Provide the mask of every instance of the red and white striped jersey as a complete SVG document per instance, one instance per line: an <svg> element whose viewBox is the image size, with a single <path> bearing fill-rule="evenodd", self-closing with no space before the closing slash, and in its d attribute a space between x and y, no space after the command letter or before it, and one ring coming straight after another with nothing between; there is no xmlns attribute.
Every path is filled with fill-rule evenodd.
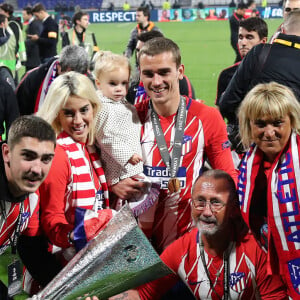
<svg viewBox="0 0 300 300"><path fill-rule="evenodd" d="M197 299L208 299L217 300L221 299L224 293L224 266L222 257L212 257L205 252L205 259L212 283L216 283L214 288L218 295L212 290L200 256L199 237L199 233L197 227L173 243L162 253L161 258L177 275L173 274L146 284L138 288L141 299L158 299L181 278L191 290ZM268 275L266 265L267 256L260 248L252 235L249 234L244 237L242 241L234 243L229 256L229 285L230 295L229 299L235 300L268 299L288 299L284 285L279 276ZM217 279L216 272L220 270L221 274Z"/></svg>
<svg viewBox="0 0 300 300"><path fill-rule="evenodd" d="M191 199L191 187L200 174L206 157L213 168L223 170L228 173L236 180L237 175L235 171L229 146L225 124L219 112L214 108L210 107L191 99L186 98L187 108L186 124L184 132L182 152L179 169L177 175L181 185L181 190L180 194L168 194L168 182L170 178L170 174L163 161L156 143L150 115L149 100L136 105L142 124L141 142L144 165L144 174L151 180L161 182L161 191L156 210L154 223L152 231L152 239L154 247L160 252L169 244L191 228L192 224L190 205ZM176 116L175 114L168 117L159 116L161 125L170 154L172 155Z"/></svg>
<svg viewBox="0 0 300 300"><path fill-rule="evenodd" d="M20 213L21 206L21 202L16 203L10 202L5 201L5 214L6 218L4 218L4 214L0 214L0 255L9 247L10 243L10 239L13 240L13 239L17 225L18 217ZM39 195L36 193L32 193L23 201L23 208L21 214L21 223L20 232L23 232L27 227L30 219L34 214L38 214L39 200Z"/></svg>

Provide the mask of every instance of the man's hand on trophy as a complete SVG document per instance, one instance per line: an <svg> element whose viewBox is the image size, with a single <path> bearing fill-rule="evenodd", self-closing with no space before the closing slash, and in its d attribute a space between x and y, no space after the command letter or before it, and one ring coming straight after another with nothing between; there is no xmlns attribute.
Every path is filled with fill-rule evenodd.
<svg viewBox="0 0 300 300"><path fill-rule="evenodd" d="M101 300L96 296L89 297L91 296L84 298L86 295L84 296L75 298L77 299L75 300Z"/></svg>
<svg viewBox="0 0 300 300"><path fill-rule="evenodd" d="M109 298L109 300L140 300L139 293L135 290L129 290L122 293ZM83 300L101 300L96 296L95 296L91 296L93 297L88 297ZM82 300L84 299L81 297L79 298L76 299L78 300Z"/></svg>
<svg viewBox="0 0 300 300"><path fill-rule="evenodd" d="M118 182L118 183L111 186L112 192L116 195L121 199L126 199L137 198L141 196L142 192L145 187L145 182L138 181L135 179L129 178L125 178ZM139 176L135 176L136 179Z"/></svg>

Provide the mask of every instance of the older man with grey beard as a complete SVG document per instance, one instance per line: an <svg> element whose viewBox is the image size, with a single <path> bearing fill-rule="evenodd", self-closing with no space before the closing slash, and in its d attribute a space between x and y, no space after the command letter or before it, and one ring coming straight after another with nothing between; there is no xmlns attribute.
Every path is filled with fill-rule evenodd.
<svg viewBox="0 0 300 300"><path fill-rule="evenodd" d="M268 276L266 266L266 255L259 246L245 224L240 213L238 200L234 181L226 172L219 170L209 170L197 179L192 189L192 215L196 226L191 232L187 233L167 247L160 257L175 273L144 285L135 290L131 290L112 298L113 300L124 299L159 299L175 284L181 279L194 295L194 299L243 299L247 300L254 299L288 299L285 288L279 276ZM178 289L175 296L163 299L191 299L179 294Z"/></svg>

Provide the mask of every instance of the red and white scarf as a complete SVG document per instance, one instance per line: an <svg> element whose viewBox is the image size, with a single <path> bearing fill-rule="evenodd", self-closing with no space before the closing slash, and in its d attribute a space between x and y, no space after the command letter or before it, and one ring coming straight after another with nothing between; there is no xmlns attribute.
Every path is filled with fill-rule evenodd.
<svg viewBox="0 0 300 300"><path fill-rule="evenodd" d="M93 179L93 171L88 160L85 155L85 150L83 145L74 141L67 133L63 132L57 137L57 143L63 147L67 154L71 165L72 178L71 205L73 207L78 207L86 209L96 210L100 203L96 203L96 193L98 192L95 187ZM109 207L108 187L106 181L103 169L101 165L100 158L94 146L86 146L91 161L99 180L100 188L103 192L104 197L103 201L105 208ZM68 202L66 205L66 211L68 208Z"/></svg>
<svg viewBox="0 0 300 300"><path fill-rule="evenodd" d="M300 150L300 138L297 134L292 133L288 143L274 161L271 167L267 188L268 224L268 270L270 273L279 271L283 276L287 284L290 296L294 299L298 299L300 294L300 207L299 203L300 197L300 166L299 162ZM263 152L254 144L247 153L240 166L240 173L238 181L238 191L241 210L244 219L249 227L250 221L250 208L254 187L254 183L263 159Z"/></svg>
<svg viewBox="0 0 300 300"><path fill-rule="evenodd" d="M77 231L85 233L83 239L80 243L81 248L99 232L104 228L112 216L113 212L108 209L101 210L109 207L108 189L103 169L101 165L100 158L94 146L86 146L80 143L76 143L67 133L63 132L57 138L57 143L62 146L68 156L71 167L71 186L70 193L66 195L67 199L66 201L65 212L67 220L74 225L74 238ZM59 256L62 263L65 264L75 255L75 247L71 247L64 249L51 244L48 250L54 253L62 251ZM37 284L33 279L27 269L24 272L23 286L24 290L30 294L36 291ZM100 184L100 192L102 191L103 199L97 199L96 194L99 193L95 187L92 167L94 168ZM85 146L88 152L92 166L89 161L85 155ZM80 220L76 223L76 213L81 213ZM80 225L83 229L77 229ZM81 224L75 224L79 222Z"/></svg>

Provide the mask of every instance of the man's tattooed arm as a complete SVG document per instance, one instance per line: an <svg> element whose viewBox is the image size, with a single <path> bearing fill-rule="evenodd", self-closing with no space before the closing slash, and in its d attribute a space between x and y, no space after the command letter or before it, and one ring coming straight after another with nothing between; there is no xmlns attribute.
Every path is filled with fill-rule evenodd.
<svg viewBox="0 0 300 300"><path fill-rule="evenodd" d="M117 295L110 298L108 299L111 300L140 300L140 298L138 292L135 290L131 290L127 291Z"/></svg>

